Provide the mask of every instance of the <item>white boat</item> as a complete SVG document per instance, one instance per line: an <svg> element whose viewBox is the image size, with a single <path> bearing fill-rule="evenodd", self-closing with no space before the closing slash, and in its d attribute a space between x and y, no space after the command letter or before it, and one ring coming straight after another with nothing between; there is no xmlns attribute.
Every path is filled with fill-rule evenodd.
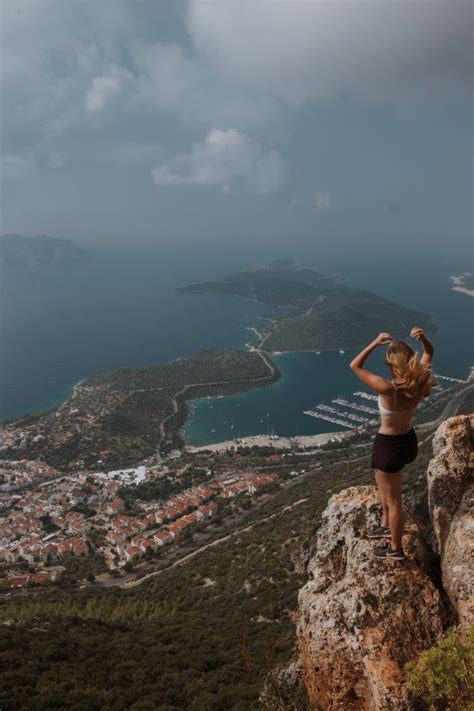
<svg viewBox="0 0 474 711"><path fill-rule="evenodd" d="M316 351L316 354L319 355L321 354L321 351Z"/></svg>
<svg viewBox="0 0 474 711"><path fill-rule="evenodd" d="M345 350L341 349L339 351L340 354L345 354Z"/></svg>
<svg viewBox="0 0 474 711"><path fill-rule="evenodd" d="M214 433L217 431L215 429L211 429L211 432Z"/></svg>

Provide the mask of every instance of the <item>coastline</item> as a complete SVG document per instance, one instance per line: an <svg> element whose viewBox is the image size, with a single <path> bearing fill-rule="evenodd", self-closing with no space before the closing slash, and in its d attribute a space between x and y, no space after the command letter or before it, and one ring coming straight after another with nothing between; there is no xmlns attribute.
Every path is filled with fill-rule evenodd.
<svg viewBox="0 0 474 711"><path fill-rule="evenodd" d="M463 293L469 296L474 297L474 290L468 288L463 285L464 279L466 276L470 276L467 273L462 275L450 276L449 278L452 283L451 290Z"/></svg>
<svg viewBox="0 0 474 711"><path fill-rule="evenodd" d="M472 297L474 297L474 290L467 289L466 287L458 286L453 286L452 289L454 291L460 292Z"/></svg>
<svg viewBox="0 0 474 711"><path fill-rule="evenodd" d="M200 446L194 446L185 444L184 449L186 452L193 453L204 451L222 452L228 450L254 446L263 447L267 446L276 449L288 449L294 447L302 448L309 447L318 447L337 437L338 439L347 437L348 432L333 432L321 433L313 435L306 435L291 437L282 437L272 438L266 435L261 434L240 438L238 442L231 440Z"/></svg>

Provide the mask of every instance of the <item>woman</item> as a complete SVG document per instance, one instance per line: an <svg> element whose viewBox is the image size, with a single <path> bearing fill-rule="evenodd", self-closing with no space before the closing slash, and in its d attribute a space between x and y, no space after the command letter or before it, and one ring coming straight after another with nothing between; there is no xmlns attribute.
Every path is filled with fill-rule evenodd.
<svg viewBox="0 0 474 711"><path fill-rule="evenodd" d="M421 400L429 395L432 387L436 382L430 368L434 351L433 346L420 327L414 327L409 334L423 344L423 353L420 357L406 342L394 340L388 333L382 333L353 359L350 366L354 373L370 388L378 394L378 405L381 417L381 423L373 444L371 465L374 469L382 506L383 515L381 525L370 534L370 538L390 538L390 546L375 549L374 556L384 559L403 560L405 557L402 546L403 520L401 471L405 465L414 461L417 455L417 437L412 425L413 418L417 407ZM391 371L391 380L375 374L363 367L372 350L389 343L384 360Z"/></svg>

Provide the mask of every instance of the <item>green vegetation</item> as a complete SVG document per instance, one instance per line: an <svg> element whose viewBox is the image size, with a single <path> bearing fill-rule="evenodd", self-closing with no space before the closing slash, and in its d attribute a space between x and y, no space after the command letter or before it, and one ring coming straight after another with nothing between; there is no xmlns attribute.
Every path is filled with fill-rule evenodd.
<svg viewBox="0 0 474 711"><path fill-rule="evenodd" d="M28 622L47 617L53 620L57 618L79 620L101 620L105 622L120 622L130 624L141 621L148 622L159 620L172 614L171 608L153 601L131 600L124 597L107 597L102 595L90 594L84 600L77 593L75 596L64 594L60 598L50 602L43 599L33 600L27 605L14 603L7 609L0 608L0 619L4 622L14 618L16 622Z"/></svg>
<svg viewBox="0 0 474 711"><path fill-rule="evenodd" d="M265 347L270 351L301 350L351 348L360 346L370 340L380 331L387 331L398 337L407 336L411 325L417 323L429 330L435 330L427 314L410 309L382 298L368 291L339 287L328 294L323 302L315 304L302 314L279 320L274 326L265 342Z"/></svg>
<svg viewBox="0 0 474 711"><path fill-rule="evenodd" d="M90 555L84 556L68 555L63 557L60 562L65 568L58 582L62 585L68 585L87 578L90 575L94 575L108 571L103 555L99 553L95 553Z"/></svg>
<svg viewBox="0 0 474 711"><path fill-rule="evenodd" d="M292 260L280 260L269 265L224 276L220 280L191 285L177 290L186 293L199 293L210 292L241 296L247 298L276 307L299 306L309 300L313 299L331 289L342 281L340 276L317 272L311 269L298 268Z"/></svg>
<svg viewBox="0 0 474 711"><path fill-rule="evenodd" d="M75 462L87 467L107 467L131 465L155 453L159 443L167 451L182 444L179 432L187 413L186 400L192 397L235 393L269 384L280 376L275 365L272 370L258 353L233 349L206 349L174 361L139 369L110 370L85 380L75 388L75 393L69 402L31 421L26 420L11 421L7 427L28 427L28 436L20 446L11 448L1 454L6 458L17 458L41 459L54 466L63 467Z"/></svg>
<svg viewBox="0 0 474 711"><path fill-rule="evenodd" d="M71 506L70 511L73 512L81 513L83 514L88 518L95 516L97 512L93 509L87 506L85 503L81 502L82 503L78 503L73 506Z"/></svg>
<svg viewBox="0 0 474 711"><path fill-rule="evenodd" d="M173 711L180 708L192 711L252 711L260 708L258 697L272 666L287 664L294 652L294 626L292 614L297 602L297 592L303 583L304 557L317 529L321 514L330 495L347 486L374 481L368 465L370 443L365 448L328 452L332 460L319 469L306 457L303 477L292 480L274 496L247 511L235 524L230 520L223 535L235 530L238 534L205 551L176 568L163 568L158 574L133 589L89 589L73 592L41 592L41 597L6 600L0 607L0 617L11 622L3 627L0 642L0 665L4 669L0 705L5 711L56 708ZM407 488L411 488L422 472L431 451L431 442L421 445L420 463L407 468ZM207 542L223 537L222 531L214 530ZM197 548L198 542L192 542L180 555ZM243 470L249 466L245 457L240 459ZM242 533L237 532L253 523L254 528ZM140 605L145 609L140 619Z"/></svg>
<svg viewBox="0 0 474 711"><path fill-rule="evenodd" d="M187 470L185 474L177 479L173 476L168 476L146 480L142 483L135 485L120 488L117 495L131 504L137 500L147 501L156 500L164 500L190 487L207 481L209 477L206 469L195 467L191 470Z"/></svg>
<svg viewBox="0 0 474 711"><path fill-rule="evenodd" d="M221 280L192 285L180 290L189 293L211 292L243 296L279 309L271 325L264 331L262 343L267 351L295 351L318 350L358 347L381 331L388 331L399 337L406 336L411 326L416 323L428 331L436 330L429 315L387 300L365 290L349 288L338 275L326 274L305 268L300 268L288 259L267 266L224 276Z"/></svg>
<svg viewBox="0 0 474 711"><path fill-rule="evenodd" d="M42 527L46 533L51 533L60 529L60 527L53 522L49 513L48 513L43 516L39 517L42 524Z"/></svg>
<svg viewBox="0 0 474 711"><path fill-rule="evenodd" d="M467 640L463 641L457 629L450 629L443 639L436 645L422 653L417 661L408 663L405 668L407 673L407 682L410 689L423 706L430 711L472 711L474 707L474 626L472 626Z"/></svg>

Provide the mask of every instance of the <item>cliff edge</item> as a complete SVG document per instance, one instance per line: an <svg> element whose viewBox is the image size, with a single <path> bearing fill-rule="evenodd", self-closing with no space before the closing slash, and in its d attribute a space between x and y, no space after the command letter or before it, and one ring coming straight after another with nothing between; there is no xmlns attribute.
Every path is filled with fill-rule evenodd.
<svg viewBox="0 0 474 711"><path fill-rule="evenodd" d="M416 660L422 651L436 644L442 637L447 618L445 601L449 598L453 614L450 623L459 621L461 632L466 632L474 617L474 500L472 428L474 416L458 416L445 421L438 429L433 440L433 457L427 470L428 500L432 529L425 534L407 512L403 543L408 559L402 562L377 560L373 556L374 542L366 537L369 530L379 524L381 511L375 486L350 487L331 498L324 513L307 568L308 580L299 593L297 614L297 662L311 709L326 711L410 711L416 707L405 684L404 666L407 661ZM433 569L433 560L439 560L443 585Z"/></svg>
<svg viewBox="0 0 474 711"><path fill-rule="evenodd" d="M380 514L376 487L362 486L348 489L330 498L316 540L316 550L308 565L308 581L299 594L297 633L299 654L303 669L303 678L311 708L355 710L364 709L401 711L410 708L408 694L403 683L403 665L436 642L442 633L440 596L427 573L428 565L427 552L416 524L408 518L403 544L409 559L402 564L378 560L373 557L373 542L366 537L370 529L378 525Z"/></svg>
<svg viewBox="0 0 474 711"><path fill-rule="evenodd" d="M466 633L474 618L474 462L473 437L474 415L453 417L447 420L439 427L433 439L433 450L434 456L428 467L428 502L433 527L434 543L441 557L441 571L443 587L457 615L462 632Z"/></svg>

